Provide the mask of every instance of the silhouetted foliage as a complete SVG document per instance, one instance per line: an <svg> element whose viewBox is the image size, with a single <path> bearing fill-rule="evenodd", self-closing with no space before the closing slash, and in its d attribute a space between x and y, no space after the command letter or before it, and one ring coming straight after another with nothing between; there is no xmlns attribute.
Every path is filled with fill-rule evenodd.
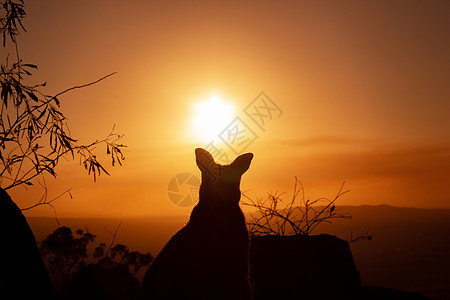
<svg viewBox="0 0 450 300"><path fill-rule="evenodd" d="M139 271L144 267L149 265L152 260L152 257L149 253L143 254L137 251L130 251L127 246L121 244L117 244L110 249L106 249L106 243L100 243L100 245L94 249L94 258L96 258L99 265L106 269L111 269L125 267L132 276L136 276Z"/></svg>
<svg viewBox="0 0 450 300"><path fill-rule="evenodd" d="M249 197L244 195L248 201L243 204L257 209L257 213L250 213L250 219L248 222L250 235L278 235L282 236L291 235L310 235L315 228L323 222L331 223L332 219L352 218L346 213L341 213L333 203L350 190L343 191L344 184L342 184L337 194L333 199L321 198L310 200L305 197L304 188L301 182L295 177L294 191L291 200L283 207L282 205L283 201L282 197L283 193L275 193L269 194L267 198L254 200Z"/></svg>
<svg viewBox="0 0 450 300"><path fill-rule="evenodd" d="M89 144L79 144L76 138L71 136L66 117L60 109L60 96L72 90L92 85L114 74L110 74L90 83L69 88L54 95L47 95L44 90L46 83L30 84L32 73L39 68L34 64L24 62L19 55L18 37L21 31L25 31L22 21L26 14L23 1L4 0L0 2L0 31L3 37L3 47L14 54L6 54L0 68L0 184L4 190L23 185L32 185L34 181L46 174L56 177L55 168L62 157L70 156L74 159L78 156L81 164L94 179L102 173L109 174L95 154L95 148L101 144L105 146L107 155L111 157L112 165L120 164L124 158L123 151L124 145L117 142L122 136L114 133L114 129L103 139L96 140ZM52 204L45 199L38 202L37 205Z"/></svg>
<svg viewBox="0 0 450 300"><path fill-rule="evenodd" d="M294 235L300 235L309 236L322 222L331 223L335 219L348 219L352 216L336 207L335 202L351 190L343 190L345 182L342 184L334 198L330 199L324 197L312 200L306 198L304 188L301 182L295 177L294 189L292 197L286 205L282 197L285 193L270 193L267 198L254 200L244 194L244 196L248 201L242 204L256 209L258 212L249 214L249 220L247 221L250 236L271 235L283 236ZM351 237L349 242L353 242L372 238L368 231L364 231L355 237Z"/></svg>
<svg viewBox="0 0 450 300"><path fill-rule="evenodd" d="M67 227L60 227L47 237L40 245L40 250L43 257L47 259L49 266L49 271L57 287L63 287L67 285L69 281L73 276L73 273L78 271L80 267L84 265L87 257L87 246L95 240L95 235L83 230L76 230L76 236L74 236L71 229Z"/></svg>
<svg viewBox="0 0 450 300"><path fill-rule="evenodd" d="M127 246L120 244L108 247L105 243L101 243L92 251L92 258L88 257L89 247L95 240L95 235L83 230L77 230L74 235L69 227L60 227L47 237L41 244L40 248L42 256L47 260L50 272L58 292L66 297L73 299L87 299L89 293L94 293L101 299L115 299L117 295L122 295L116 299L137 299L140 292L140 285L136 274L144 267L148 266L153 258L150 253L141 253L137 251L130 251Z"/></svg>

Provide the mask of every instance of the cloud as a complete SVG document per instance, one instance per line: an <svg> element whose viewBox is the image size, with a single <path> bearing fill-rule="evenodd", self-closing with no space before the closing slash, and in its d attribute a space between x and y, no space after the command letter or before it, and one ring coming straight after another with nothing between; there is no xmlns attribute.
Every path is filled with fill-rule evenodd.
<svg viewBox="0 0 450 300"><path fill-rule="evenodd" d="M313 136L315 137L310 137L299 139L288 139L276 141L281 144L285 145L297 147L312 146L328 146L332 145L336 146L357 145L364 144L369 142L373 142L373 140L352 137L334 136Z"/></svg>
<svg viewBox="0 0 450 300"><path fill-rule="evenodd" d="M314 185L319 192L331 188L342 181L346 181L352 192L348 198L354 199L353 204L379 204L383 203L401 206L434 207L450 207L450 191L447 187L450 182L450 142L432 143L424 143L416 142L404 143L336 137L316 137L314 138L283 141L276 147L276 151L281 150L282 153L290 153L281 160L276 157L271 160L266 161L261 169L271 169L271 180L286 180L286 176L298 176L300 180L305 181L309 184ZM260 179L265 174L259 174Z"/></svg>

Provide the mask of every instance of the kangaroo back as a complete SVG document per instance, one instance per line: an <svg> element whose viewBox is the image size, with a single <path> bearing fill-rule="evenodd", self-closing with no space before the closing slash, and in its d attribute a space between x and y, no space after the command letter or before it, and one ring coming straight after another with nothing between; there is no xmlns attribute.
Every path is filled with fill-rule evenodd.
<svg viewBox="0 0 450 300"><path fill-rule="evenodd" d="M173 236L157 256L145 274L143 285L143 299L238 299L247 300L251 299L251 291L248 279L248 251L249 241L244 216L239 206L240 194L239 184L242 175L249 167L254 154L249 153L239 156L231 165L223 166L215 163L210 153L198 147L195 152L197 164L202 174L202 181L199 193L199 201L192 211L189 222Z"/></svg>

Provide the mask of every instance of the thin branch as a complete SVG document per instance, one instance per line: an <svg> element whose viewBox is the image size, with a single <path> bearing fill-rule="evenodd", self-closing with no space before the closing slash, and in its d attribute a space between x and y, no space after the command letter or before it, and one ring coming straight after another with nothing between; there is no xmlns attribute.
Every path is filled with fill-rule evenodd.
<svg viewBox="0 0 450 300"><path fill-rule="evenodd" d="M242 204L256 209L260 216L250 214L250 219L248 222L250 234L255 235L261 234L266 235L277 235L282 236L294 234L295 235L310 235L313 230L323 222L331 223L332 219L339 219L352 218L347 214L341 214L335 207L335 201L350 191L343 191L344 183L340 187L335 197L331 201L327 198L319 198L312 200L306 199L303 186L299 180L295 178L293 194L291 199L285 207L280 208L280 205L284 200L280 197L284 194L273 193L268 195L267 199L260 199L254 200L245 194L243 195L248 201ZM299 199L300 205L295 207L295 204ZM322 202L327 202L327 205L318 205Z"/></svg>
<svg viewBox="0 0 450 300"><path fill-rule="evenodd" d="M115 230L115 232L114 233L110 232L107 228L103 226L104 229L113 237L111 241L110 245L107 251L105 256L107 257L109 255L110 251L112 248L114 243L119 229L122 223L122 221L120 221L120 222Z"/></svg>
<svg viewBox="0 0 450 300"><path fill-rule="evenodd" d="M44 192L40 200L33 205L29 206L30 207L21 208L21 211L24 211L32 209L39 206L43 206L45 205L49 206L52 211L53 211L57 224L60 225L55 206L52 203L60 198L66 194L68 194L71 199L73 198L71 192L70 194L71 189L69 189L63 192L57 196L49 200L47 200L48 194L48 190L45 181L45 177L44 179L44 184L39 183L44 190Z"/></svg>
<svg viewBox="0 0 450 300"><path fill-rule="evenodd" d="M350 239L346 242L350 243L348 244L358 242L364 240L366 240L371 241L375 235L368 233L371 231L368 229L365 231L363 231L359 233L356 237L353 237L353 232L351 231L350 235Z"/></svg>
<svg viewBox="0 0 450 300"><path fill-rule="evenodd" d="M117 72L113 72L101 78L89 83L77 86L72 87L65 90L57 94L50 99L54 99L61 95L66 93L72 90L78 89L90 86L95 84L113 75L117 74Z"/></svg>

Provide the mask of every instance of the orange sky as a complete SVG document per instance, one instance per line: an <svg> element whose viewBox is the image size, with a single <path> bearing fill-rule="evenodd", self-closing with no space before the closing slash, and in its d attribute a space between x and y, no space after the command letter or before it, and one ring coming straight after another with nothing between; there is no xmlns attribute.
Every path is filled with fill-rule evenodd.
<svg viewBox="0 0 450 300"><path fill-rule="evenodd" d="M94 184L77 162L66 161L59 167L57 180L47 179L51 194L56 195L71 187L74 199L60 199L56 205L59 216L127 216L189 213L190 208L179 208L170 202L166 194L168 181L177 173L188 172L199 175L194 158L194 147L207 145L189 139L188 131L193 113L193 103L207 99L213 92L234 105L238 114L260 136L247 150L255 154L252 165L243 178L242 189L257 197L276 190L291 192L295 175L304 183L307 197L332 197L344 180L351 191L339 204L359 205L363 204L450 208L450 125L449 54L450 3L445 1L413 1L392 3L388 1L313 1L64 1L26 1L27 16L25 23L27 31L20 39L21 55L26 62L38 64L39 70L34 79L48 82L48 93L55 93L71 86L88 82L117 70L117 75L94 86L64 96L62 108L67 115L73 136L87 142L106 136L114 123L128 146L125 164L119 168L109 168L111 176L103 176ZM263 90L282 110L284 114L268 123L265 133L247 119L243 110ZM10 192L21 206L30 203L40 195L38 191L27 192L20 188ZM28 212L35 215L52 215L47 207Z"/></svg>

